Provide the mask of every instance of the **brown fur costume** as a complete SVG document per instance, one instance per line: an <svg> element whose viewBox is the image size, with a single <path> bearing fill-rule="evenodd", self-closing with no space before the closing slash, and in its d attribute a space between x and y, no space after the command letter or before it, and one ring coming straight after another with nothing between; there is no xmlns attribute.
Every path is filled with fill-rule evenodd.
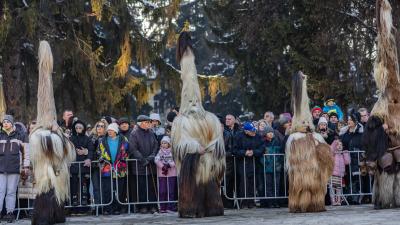
<svg viewBox="0 0 400 225"><path fill-rule="evenodd" d="M330 146L326 144L323 138L320 134L313 132L312 119L308 104L309 102L306 87L306 77L300 72L294 75L292 93L292 99L294 115L292 124L291 133L286 144L286 169L288 173L289 181L289 212L316 212L325 211L325 196L327 188L327 184L333 170L333 159L330 152Z"/></svg>
<svg viewBox="0 0 400 225"><path fill-rule="evenodd" d="M173 154L177 165L179 180L179 206L178 211L180 217L198 217L223 215L224 211L220 191L220 186L223 176L225 168L225 154L222 129L218 118L212 113L205 111L201 103L201 98L196 69L194 62L194 56L191 43L191 38L187 32L182 32L179 37L177 49L177 60L181 65L181 71L182 87L180 111L178 116L174 119L171 132Z"/></svg>
<svg viewBox="0 0 400 225"><path fill-rule="evenodd" d="M61 129L56 122L56 112L54 100L52 79L51 76L53 65L53 59L51 49L47 41L41 41L39 48L39 72L37 113L37 123L29 138L30 149L31 153L31 160L33 165L35 181L35 191L37 195L34 203L34 207L32 219L32 225L41 225L65 222L64 203L69 195L69 163L75 159L75 153L73 145L63 133Z"/></svg>
<svg viewBox="0 0 400 225"><path fill-rule="evenodd" d="M375 104L365 130L363 142L366 150L367 165L377 165L377 169L373 171L374 175L373 198L375 209L400 207L400 173L399 169L400 161L400 144L400 85L398 57L396 42L400 41L395 39L394 31L396 32L392 22L391 8L390 3L386 0L377 0L376 6L377 24L378 31L377 42L377 56L374 67L374 75L375 81L379 90L379 96L378 100ZM386 124L389 127L386 131L382 128L382 124Z"/></svg>

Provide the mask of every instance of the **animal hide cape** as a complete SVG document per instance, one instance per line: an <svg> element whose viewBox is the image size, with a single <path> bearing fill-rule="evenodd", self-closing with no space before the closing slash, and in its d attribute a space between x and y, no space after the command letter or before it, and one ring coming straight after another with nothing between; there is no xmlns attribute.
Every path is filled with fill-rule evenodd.
<svg viewBox="0 0 400 225"><path fill-rule="evenodd" d="M47 41L41 41L39 48L39 65L38 100L37 109L38 107L37 123L29 138L29 142L31 153L31 159L33 166L35 181L35 190L37 194L34 206L34 211L32 219L32 224L52 224L65 221L65 216L63 212L64 202L69 196L69 165L71 161L75 160L75 153L73 145L63 133L60 127L58 127L56 120L56 113L51 75L53 66L53 59L51 49Z"/></svg>
<svg viewBox="0 0 400 225"><path fill-rule="evenodd" d="M180 111L178 116L174 119L171 134L173 155L177 167L179 179L179 207L178 212L181 217L198 217L223 215L223 209L222 200L220 194L220 184L222 180L225 168L225 153L222 128L218 118L212 113L205 111L201 103L201 96L197 76L190 36L187 32L182 32L179 38L177 50L177 57L181 65L181 69L182 89ZM205 154L199 154L203 149Z"/></svg>
<svg viewBox="0 0 400 225"><path fill-rule="evenodd" d="M290 135L286 144L285 152L286 156L286 169L289 179L289 212L316 212L325 211L325 200L326 188L333 171L333 159L330 151L330 147L320 134L313 132L312 120L308 104L308 99L306 81L306 77L300 72L294 75L292 98L294 111L293 124Z"/></svg>
<svg viewBox="0 0 400 225"><path fill-rule="evenodd" d="M391 6L388 0L377 0L376 4L377 26L378 30L377 41L377 55L374 66L374 78L379 91L378 100L375 104L371 113L372 116L368 120L363 142L367 151L366 156L367 160L373 163L377 161L378 167L374 175L373 200L375 209L400 207L400 175L399 166L400 162L399 155L396 160L396 151L400 151L399 149L388 152L388 148L391 148L400 146L400 83L398 57L396 42L398 42L395 37L394 33L396 29L393 25L391 9L392 10ZM394 160L389 167L381 168L389 162L383 163L382 161L385 156L392 155ZM380 124L386 124L388 128L385 132Z"/></svg>

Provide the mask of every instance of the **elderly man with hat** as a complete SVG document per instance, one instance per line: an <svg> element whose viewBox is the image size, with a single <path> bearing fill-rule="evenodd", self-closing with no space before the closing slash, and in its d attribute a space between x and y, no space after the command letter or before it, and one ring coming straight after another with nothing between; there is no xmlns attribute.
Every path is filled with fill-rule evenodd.
<svg viewBox="0 0 400 225"><path fill-rule="evenodd" d="M246 122L243 126L243 131L239 132L236 137L235 140L234 154L237 158L238 171L240 178L240 184L239 197L244 197L246 196L250 198L255 196L254 189L254 180L257 176L260 171L260 159L263 155L264 151L264 142L261 136L256 132L257 130L251 122ZM255 203L254 200L244 200L241 204L242 208L246 207L251 208L255 207Z"/></svg>
<svg viewBox="0 0 400 225"><path fill-rule="evenodd" d="M151 118L145 115L140 115L137 119L137 125L131 133L129 137L130 154L130 158L136 160L129 166L131 178L129 182L130 202L152 202L156 201L156 194L157 181L156 168L154 163L154 159L157 153L159 146L155 135L151 129L152 127ZM153 204L138 204L137 206L140 213L146 213L150 212L153 213L157 212L157 205Z"/></svg>
<svg viewBox="0 0 400 225"><path fill-rule="evenodd" d="M21 166L27 174L30 162L28 152L24 149L27 143L27 139L26 135L18 133L15 129L13 116L9 115L5 115L2 122L3 126L2 130L0 132L0 149L2 149L0 156L0 209L3 209L3 203L5 199L7 213L4 218L7 222L13 222L15 219L15 215L13 214L16 204L16 195L17 187L19 180ZM22 162L22 165L19 163Z"/></svg>

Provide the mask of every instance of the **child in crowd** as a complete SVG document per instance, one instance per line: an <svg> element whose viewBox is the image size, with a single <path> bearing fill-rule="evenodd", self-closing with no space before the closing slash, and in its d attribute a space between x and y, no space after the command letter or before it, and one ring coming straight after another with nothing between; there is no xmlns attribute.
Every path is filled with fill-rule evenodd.
<svg viewBox="0 0 400 225"><path fill-rule="evenodd" d="M345 166L350 164L350 156L348 151L347 150L343 151L343 146L342 142L338 139L332 143L331 147L331 151L333 155L334 159L334 168L330 185L332 186L330 187L331 193L331 199L332 205L336 206L341 205L342 199L342 181L345 174Z"/></svg>
<svg viewBox="0 0 400 225"><path fill-rule="evenodd" d="M343 113L340 107L335 103L335 99L330 97L329 96L326 101L323 108L323 112L330 114L330 113L335 112L337 115L339 121L343 121Z"/></svg>
<svg viewBox="0 0 400 225"><path fill-rule="evenodd" d="M164 136L161 141L160 149L157 155L154 160L157 166L157 171L159 182L159 201L163 202L164 201L176 201L177 199L176 191L177 185L177 175L174 161L173 160L171 149L171 142L169 136ZM176 211L176 204L172 203L160 203L160 212L165 213L168 211Z"/></svg>

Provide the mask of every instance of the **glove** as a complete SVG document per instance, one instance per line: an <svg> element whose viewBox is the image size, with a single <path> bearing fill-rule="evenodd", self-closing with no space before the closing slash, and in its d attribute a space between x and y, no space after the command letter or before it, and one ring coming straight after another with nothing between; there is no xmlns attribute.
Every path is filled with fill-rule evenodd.
<svg viewBox="0 0 400 225"><path fill-rule="evenodd" d="M165 177L168 173L168 168L165 164L162 168L162 173Z"/></svg>

